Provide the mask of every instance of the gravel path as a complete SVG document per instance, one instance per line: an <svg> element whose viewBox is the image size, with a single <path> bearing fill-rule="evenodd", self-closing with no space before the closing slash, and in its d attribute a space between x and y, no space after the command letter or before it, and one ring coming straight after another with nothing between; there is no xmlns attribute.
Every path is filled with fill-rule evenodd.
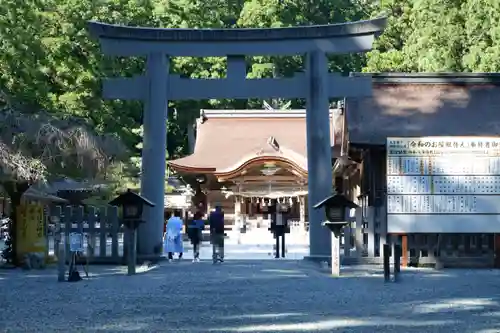
<svg viewBox="0 0 500 333"><path fill-rule="evenodd" d="M446 270L438 272L427 270L406 270L400 283L383 284L379 268L343 268L344 278L332 278L311 264L300 261L267 260L263 261L235 260L216 266L208 262L192 263L187 261L170 263L162 262L159 267L132 277L125 276L122 268L92 267L94 275L91 279L76 283L57 283L54 270L34 271L0 271L0 332L246 332L420 332L434 332L487 333L500 332L499 271L487 270Z"/></svg>

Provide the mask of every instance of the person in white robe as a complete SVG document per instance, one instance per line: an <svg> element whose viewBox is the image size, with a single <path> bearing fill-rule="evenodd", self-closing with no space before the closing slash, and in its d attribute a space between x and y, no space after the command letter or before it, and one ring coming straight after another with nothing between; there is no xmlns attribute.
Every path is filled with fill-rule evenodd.
<svg viewBox="0 0 500 333"><path fill-rule="evenodd" d="M183 234L182 236L183 221L181 218L181 212L176 210L173 216L168 220L164 237L164 249L168 254L168 260L172 262L174 253L179 253L179 261L182 257L183 253Z"/></svg>

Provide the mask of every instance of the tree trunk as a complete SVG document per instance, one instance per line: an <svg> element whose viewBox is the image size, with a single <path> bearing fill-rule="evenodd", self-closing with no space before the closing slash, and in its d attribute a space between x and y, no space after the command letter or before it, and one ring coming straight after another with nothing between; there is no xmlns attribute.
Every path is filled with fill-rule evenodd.
<svg viewBox="0 0 500 333"><path fill-rule="evenodd" d="M17 256L17 209L21 202L22 195L29 189L30 185L28 182L7 181L2 184L11 201L11 214L10 219L9 232L11 251L11 258L9 258L16 267L19 264Z"/></svg>

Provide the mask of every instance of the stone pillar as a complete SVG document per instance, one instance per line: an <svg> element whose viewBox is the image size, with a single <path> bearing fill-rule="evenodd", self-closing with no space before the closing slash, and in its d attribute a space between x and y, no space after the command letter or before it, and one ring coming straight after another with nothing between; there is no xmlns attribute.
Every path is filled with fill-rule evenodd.
<svg viewBox="0 0 500 333"><path fill-rule="evenodd" d="M330 126L328 86L328 62L325 52L317 50L310 52L307 56L307 73L308 91L306 103L307 152L308 168L308 213L309 221L310 257L319 259L331 256L331 238L330 231L321 225L324 220L324 211L312 207L332 193L332 176Z"/></svg>
<svg viewBox="0 0 500 333"><path fill-rule="evenodd" d="M147 81L147 92L143 120L143 140L141 182L141 194L154 203L155 207L145 207L144 215L145 223L141 224L138 230L138 254L144 256L150 256L161 255L164 212L164 191L166 160L167 110L168 104L167 93L169 62L166 55L161 53L150 53L147 59L146 77Z"/></svg>

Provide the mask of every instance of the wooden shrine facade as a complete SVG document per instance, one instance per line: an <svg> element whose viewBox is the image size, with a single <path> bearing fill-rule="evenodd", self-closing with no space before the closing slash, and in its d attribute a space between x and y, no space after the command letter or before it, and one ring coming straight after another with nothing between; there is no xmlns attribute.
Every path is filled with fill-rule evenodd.
<svg viewBox="0 0 500 333"><path fill-rule="evenodd" d="M362 207L357 212L356 221L346 231L345 262L381 262L384 242L399 243L403 246L403 264L439 264L447 266L500 266L500 235L478 231L469 234L443 233L387 234L387 222L386 141L387 137L472 136L498 137L500 132L500 74L408 74L392 73L373 75L373 97L346 99L341 118L344 122L343 139L339 144L344 156L338 159L334 167L336 175L343 177L343 192Z"/></svg>
<svg viewBox="0 0 500 333"><path fill-rule="evenodd" d="M231 225L241 217L258 223L267 217L260 214L260 206L273 199L290 204L290 218L305 225L307 220L307 159L305 110L201 110L200 117L197 119L193 151L191 155L175 160L169 161L169 166L190 183L195 192L193 199L194 206L203 208L206 212L217 203L221 204L226 214L226 224ZM334 126L336 110L330 110L332 147L335 140ZM338 152L333 151L332 156L338 156Z"/></svg>

